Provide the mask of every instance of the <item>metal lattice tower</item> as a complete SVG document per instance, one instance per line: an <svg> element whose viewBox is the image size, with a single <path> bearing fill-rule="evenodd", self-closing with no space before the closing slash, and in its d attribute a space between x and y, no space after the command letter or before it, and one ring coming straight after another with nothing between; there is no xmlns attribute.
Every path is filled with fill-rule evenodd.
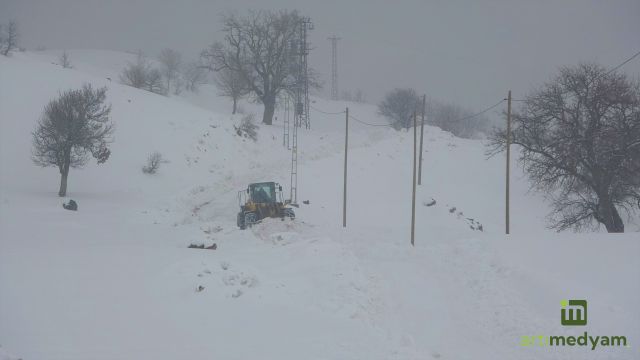
<svg viewBox="0 0 640 360"><path fill-rule="evenodd" d="M308 64L307 59L309 52L309 48L307 40L307 31L313 29L313 25L308 17L303 17L300 22L299 40L295 43L291 44L291 54L294 58L292 59L295 64L296 71L295 96L293 107L294 113L294 125L292 130L291 147L292 156L291 167L291 174L290 199L293 204L297 204L297 194L298 190L297 181L298 157L298 128L303 126L308 129L310 128L309 107L310 107L309 94Z"/></svg>
<svg viewBox="0 0 640 360"><path fill-rule="evenodd" d="M297 168L298 162L297 158L298 152L298 127L294 124L292 136L291 149L292 156L291 167L291 175L290 196L290 200L292 204L297 204Z"/></svg>
<svg viewBox="0 0 640 360"><path fill-rule="evenodd" d="M337 49L337 43L341 38L334 35L334 36L328 38L332 43L332 66L331 95L331 100L339 100L338 77Z"/></svg>
<svg viewBox="0 0 640 360"><path fill-rule="evenodd" d="M287 148L287 149L291 149L290 146L290 100L288 95L285 95L284 99L285 99L284 111L283 134L283 146Z"/></svg>
<svg viewBox="0 0 640 360"><path fill-rule="evenodd" d="M300 56L299 63L298 88L301 93L301 101L303 104L303 108L300 121L298 126L303 126L307 129L310 129L310 118L309 107L310 103L309 96L309 82L308 63L309 45L307 39L307 31L313 29L313 25L308 17L303 17L301 20L299 56Z"/></svg>

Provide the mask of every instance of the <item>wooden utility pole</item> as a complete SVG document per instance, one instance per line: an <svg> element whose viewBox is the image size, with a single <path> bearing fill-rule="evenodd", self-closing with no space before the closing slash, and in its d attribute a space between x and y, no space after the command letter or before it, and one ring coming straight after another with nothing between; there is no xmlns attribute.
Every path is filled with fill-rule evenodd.
<svg viewBox="0 0 640 360"><path fill-rule="evenodd" d="M423 158L423 147L424 125L425 120L426 104L426 94L424 94L423 97L422 108L421 129L419 153L418 172L418 185L421 185L422 166Z"/></svg>
<svg viewBox="0 0 640 360"><path fill-rule="evenodd" d="M417 113L415 110L413 116L414 131L413 162L413 175L412 198L412 208L411 231L411 245L414 246L415 241L415 215L416 193L416 178L417 146Z"/></svg>
<svg viewBox="0 0 640 360"><path fill-rule="evenodd" d="M346 227L346 221L347 199L347 165L348 143L349 117L349 110L347 106L346 111L345 134L345 142L344 165L344 177L343 200L343 227Z"/></svg>
<svg viewBox="0 0 640 360"><path fill-rule="evenodd" d="M510 174L510 156L511 134L511 90L509 90L508 94L507 103L508 101L507 110L507 121L506 144L506 180L505 215L505 233L508 234L510 233Z"/></svg>

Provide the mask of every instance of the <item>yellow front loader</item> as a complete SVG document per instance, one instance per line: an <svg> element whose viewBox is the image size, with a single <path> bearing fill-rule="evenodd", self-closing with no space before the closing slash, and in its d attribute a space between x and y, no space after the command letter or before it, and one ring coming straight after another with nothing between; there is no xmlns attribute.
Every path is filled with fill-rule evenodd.
<svg viewBox="0 0 640 360"><path fill-rule="evenodd" d="M286 218L295 219L295 214L293 209L289 207L289 201L283 201L282 190L282 186L274 182L263 182L259 183L253 183L248 186L246 190L238 191L238 198L240 211L237 215L237 224L240 229L245 229L250 226L259 222L265 218Z"/></svg>

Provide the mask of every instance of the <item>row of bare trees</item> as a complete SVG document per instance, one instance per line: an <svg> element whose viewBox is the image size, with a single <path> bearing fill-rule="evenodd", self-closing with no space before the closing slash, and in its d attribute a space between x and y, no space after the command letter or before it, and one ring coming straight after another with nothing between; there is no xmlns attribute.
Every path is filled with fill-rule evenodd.
<svg viewBox="0 0 640 360"><path fill-rule="evenodd" d="M464 138L473 138L478 137L490 130L489 125L489 118L473 116L473 113L459 105L451 103L445 103L433 100L430 100L426 107L426 123L437 126L446 131L450 132L456 136ZM414 111L422 113L422 100L416 91L411 88L397 88L387 93L383 99L378 103L378 113L388 119L392 127L397 130L402 129L406 129L413 126L412 118Z"/></svg>
<svg viewBox="0 0 640 360"><path fill-rule="evenodd" d="M125 84L137 88L160 94L164 94L164 89L162 81L162 75L159 69L153 67L148 59L140 52L137 54L136 61L129 63L120 75L120 80Z"/></svg>
<svg viewBox="0 0 640 360"><path fill-rule="evenodd" d="M481 138L492 131L490 119L486 116L482 115L476 116L474 112L458 104L442 102L434 100L430 100L426 108L426 123L433 125L450 132L457 137L466 138Z"/></svg>
<svg viewBox="0 0 640 360"><path fill-rule="evenodd" d="M302 18L297 11L250 11L244 16L233 14L222 15L222 28L223 40L214 42L201 52L199 61L183 65L180 53L170 49L163 50L158 58L159 67L154 67L147 58L140 53L135 62L128 64L121 75L121 81L128 85L162 94L178 94L183 86L192 91L196 90L199 84L205 81L205 69L213 73L213 81L219 91L219 95L231 98L233 103L232 114L236 114L239 100L246 96L264 105L262 122L268 125L272 124L277 101L283 93L291 93L295 91L298 70L296 57L299 46ZM312 87L320 87L315 72L310 69L309 82ZM364 101L364 93L360 90L356 94L357 99Z"/></svg>
<svg viewBox="0 0 640 360"><path fill-rule="evenodd" d="M138 52L135 62L129 62L120 75L121 82L127 85L159 94L166 95L172 94L176 95L180 94L183 89L194 92L206 81L206 73L204 68L197 62L184 63L180 53L172 49L163 49L157 59L157 66L141 52Z"/></svg>

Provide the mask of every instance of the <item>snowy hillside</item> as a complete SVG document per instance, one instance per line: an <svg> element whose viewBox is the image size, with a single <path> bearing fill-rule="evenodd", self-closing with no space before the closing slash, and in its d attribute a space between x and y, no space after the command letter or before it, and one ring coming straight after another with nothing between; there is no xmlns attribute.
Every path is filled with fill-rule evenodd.
<svg viewBox="0 0 640 360"><path fill-rule="evenodd" d="M229 104L207 85L197 94L165 97L118 84L118 72L134 55L85 49L70 52L73 70L54 64L58 52L22 53L0 58L0 359L229 359L640 359L640 226L629 223L626 235L557 233L546 230L547 205L539 194L529 192L529 184L515 161L512 165L512 236L504 236L504 157L486 158L482 141L460 139L433 127L426 127L422 186L418 188L416 246L410 247L411 181L413 134L350 122L348 227L342 228L342 176L345 116L312 112L312 130L300 130L299 200L310 201L296 210L296 221L268 220L244 232L236 227L237 192L255 181L280 181L288 194L291 153L282 146L282 122L260 127L258 142L236 136L233 126L240 118L228 116ZM70 170L68 198L78 201L78 212L64 211L56 193L60 176L55 168L39 168L31 162L31 133L47 102L63 90L80 87L85 82L106 87L116 129L111 158L103 165ZM563 348L521 346L521 336L577 334L584 332L559 325L560 299L589 299L589 335L626 335L631 347ZM333 114L349 106L354 117L376 125L384 123L373 105L332 102L317 98L313 107ZM152 151L159 151L168 161L155 176L143 174L141 168ZM189 249L187 245L216 243L217 250ZM261 113L259 105L243 104L247 112Z"/></svg>

